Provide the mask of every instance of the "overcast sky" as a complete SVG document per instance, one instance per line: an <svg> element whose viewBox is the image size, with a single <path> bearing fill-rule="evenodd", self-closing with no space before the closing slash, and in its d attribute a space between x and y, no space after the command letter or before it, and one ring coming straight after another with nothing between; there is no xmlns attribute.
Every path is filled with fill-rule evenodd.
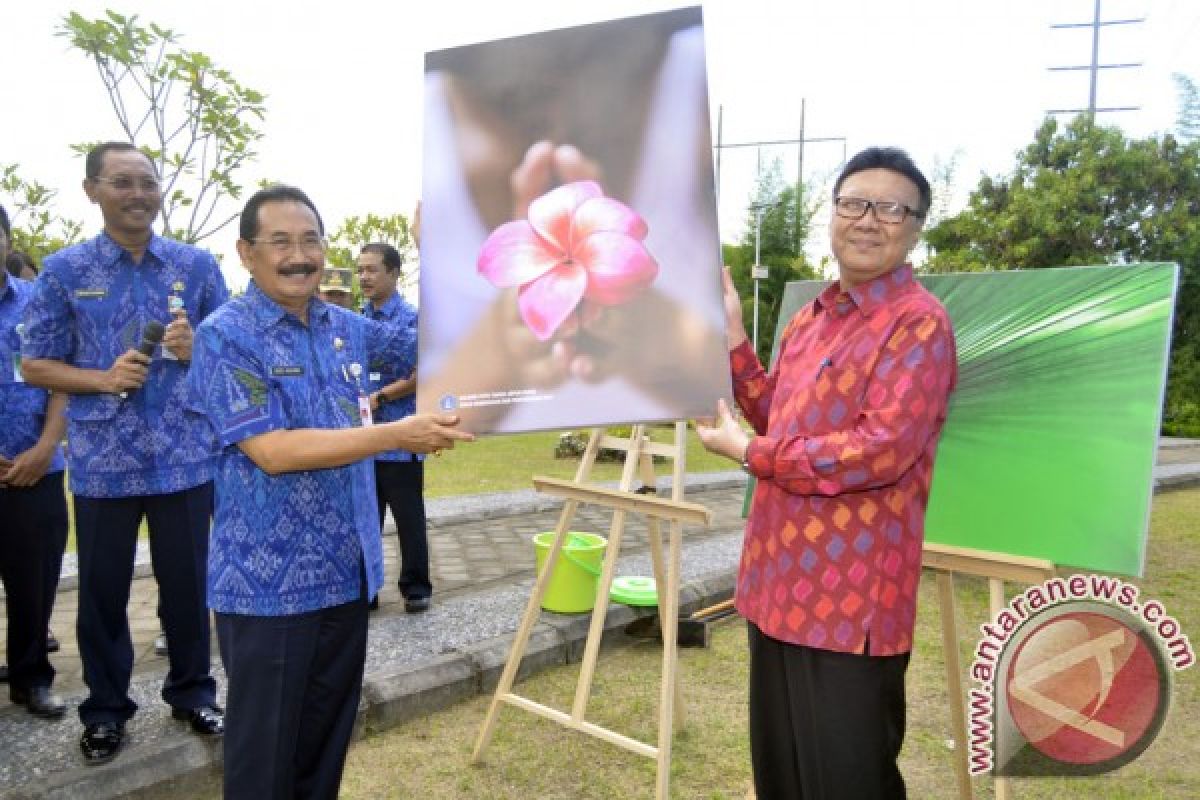
<svg viewBox="0 0 1200 800"><path fill-rule="evenodd" d="M121 137L94 67L53 31L70 10L97 17L108 7L177 30L186 46L206 53L244 84L266 93L268 113L258 160L240 175L247 187L264 178L295 183L310 192L331 229L349 214L410 212L420 193L422 55L428 50L687 5L641 0L383 3L354 0L278 4L225 0L113 0L107 2L8 2L2 20L0 162L21 164L21 174L57 189L60 212L83 221L89 236L100 228L100 215L81 194L82 161L67 149L72 142ZM1049 72L1046 67L1090 61L1091 29L1051 30L1050 23L1091 21L1094 0L959 0L823 2L804 0L715 0L704 4L714 136L718 105L724 108L723 137L726 142L796 138L799 132L801 98L807 99L806 137L845 137L850 154L873 143L905 146L928 172L959 151L958 203L982 173L1009 171L1015 152L1028 143L1047 109L1087 104L1087 72ZM1102 62L1144 62L1142 69L1102 71L1099 105L1141 106L1142 111L1104 116L1136 137L1173 127L1177 110L1173 71L1200 79L1200 5L1188 0L1103 0L1104 19L1147 18L1144 24L1107 27L1100 33ZM720 191L722 239L739 236L759 157L754 149L724 151ZM843 157L842 143L810 143L804 152L805 178L820 178L835 170ZM232 283L243 284L231 226L207 244L224 259ZM787 180L795 179L795 147L764 148L761 159L782 158Z"/></svg>

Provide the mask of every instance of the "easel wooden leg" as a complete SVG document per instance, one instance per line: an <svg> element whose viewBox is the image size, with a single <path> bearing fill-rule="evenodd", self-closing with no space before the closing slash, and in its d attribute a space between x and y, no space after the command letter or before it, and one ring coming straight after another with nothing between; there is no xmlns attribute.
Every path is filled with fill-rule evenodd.
<svg viewBox="0 0 1200 800"><path fill-rule="evenodd" d="M669 796L669 787L672 747L674 728L672 721L677 719L674 708L674 704L679 685L677 671L677 640L682 524L673 521L670 525L670 550L668 558L666 592L659 591L660 617L663 645L662 683L660 691L657 762L656 800L666 800Z"/></svg>
<svg viewBox="0 0 1200 800"><path fill-rule="evenodd" d="M942 629L947 687L955 748L954 753L955 773L959 796L963 800L972 800L973 793L968 766L966 717L956 620L956 608L954 592L953 572L939 570L936 574Z"/></svg>
<svg viewBox="0 0 1200 800"><path fill-rule="evenodd" d="M1004 584L1002 580L995 578L989 578L989 606L991 619L995 619L1004 607L1006 603ZM1011 790L1011 784L1008 778L997 776L994 780L994 795L997 800L1008 800L1012 797Z"/></svg>
<svg viewBox="0 0 1200 800"><path fill-rule="evenodd" d="M558 560L569 524L577 505L576 501L567 501L560 516L555 538L546 559L545 565L536 582L516 633L508 658L482 726L470 761L476 764L489 744L502 699L511 689L530 636L540 614L540 605Z"/></svg>
<svg viewBox="0 0 1200 800"><path fill-rule="evenodd" d="M663 626L664 612L662 597L668 584L667 572L664 565L663 546L660 521L652 516L647 518L648 537L652 560L654 577L659 596L660 632ZM683 701L682 690L682 680L677 668L674 685L674 703L673 728L677 733L686 725L686 708ZM641 458L640 478L645 486L653 486L657 483L653 467L652 455L643 454Z"/></svg>
<svg viewBox="0 0 1200 800"><path fill-rule="evenodd" d="M625 525L626 511L615 508L610 528L607 549L581 665L581 670L571 714L572 720L578 723L583 720L590 694L600 647L609 600L609 593ZM628 492L632 486L633 480L641 455L640 450L644 433L644 425L634 425L630 445L619 486L620 491Z"/></svg>

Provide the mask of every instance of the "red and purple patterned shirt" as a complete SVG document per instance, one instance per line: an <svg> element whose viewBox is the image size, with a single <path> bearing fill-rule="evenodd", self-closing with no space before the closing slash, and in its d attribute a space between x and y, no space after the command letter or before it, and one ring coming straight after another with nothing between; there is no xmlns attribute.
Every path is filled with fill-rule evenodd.
<svg viewBox="0 0 1200 800"><path fill-rule="evenodd" d="M906 265L845 292L837 281L788 322L774 371L766 373L747 341L729 353L737 402L756 432L747 451L748 470L759 479L748 518L736 593L737 610L767 635L785 642L841 652L892 655L911 651L921 564L925 514L937 444L958 370L952 325L940 302L913 279L911 266Z"/></svg>

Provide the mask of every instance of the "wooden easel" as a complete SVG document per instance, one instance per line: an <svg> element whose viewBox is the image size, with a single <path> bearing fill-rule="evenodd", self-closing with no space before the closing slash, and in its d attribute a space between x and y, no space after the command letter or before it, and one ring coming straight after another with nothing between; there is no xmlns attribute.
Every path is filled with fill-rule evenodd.
<svg viewBox="0 0 1200 800"><path fill-rule="evenodd" d="M573 482L535 476L533 480L536 490L566 498L544 567L535 584L514 639L513 644L472 753L472 763L477 763L489 744L501 703L506 703L657 761L656 800L668 799L672 737L675 728L683 725L684 713L677 671L677 635L682 527L684 523L710 523L712 513L703 506L683 501L686 443L686 422L675 422L673 445L650 442L645 435L645 425L635 425L628 439L606 436L601 428L593 430ZM647 515L650 548L658 596L663 655L656 747L586 721L585 716L608 609L608 598L624 531L625 517L629 512ZM540 605L580 501L613 509L613 518L572 709L569 714L512 693L515 677L540 611ZM618 490L586 485L601 447L627 452ZM655 486L654 454L673 459L671 500L631 492L636 472L645 486ZM670 522L670 542L667 557L663 557L660 519Z"/></svg>
<svg viewBox="0 0 1200 800"><path fill-rule="evenodd" d="M973 800L973 790L970 777L965 695L963 689L954 588L954 574L959 573L987 578L989 583L989 609L992 616L997 615L1006 604L1004 582L1009 581L1034 585L1055 576L1057 570L1051 561L926 542L923 551L923 566L935 572L938 591L947 684L951 712L952 732L955 745L955 770L959 800ZM1011 787L1007 778L997 777L994 783L996 800L1009 800Z"/></svg>

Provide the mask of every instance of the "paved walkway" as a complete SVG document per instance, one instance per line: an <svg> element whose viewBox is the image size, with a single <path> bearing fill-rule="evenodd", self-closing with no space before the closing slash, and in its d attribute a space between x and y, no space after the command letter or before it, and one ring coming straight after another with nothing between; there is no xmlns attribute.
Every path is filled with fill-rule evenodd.
<svg viewBox="0 0 1200 800"><path fill-rule="evenodd" d="M388 727L489 689L497 679L534 578L533 534L556 526L558 501L529 491L434 500L429 503L431 557L435 589L434 608L426 614L406 615L396 588L396 538L392 532L384 538L388 582L372 620L361 722L376 728ZM130 744L110 766L92 768L83 766L76 747L80 729L74 708L86 695L73 633L77 596L72 560L68 557L51 625L63 646L51 659L59 673L54 687L72 707L65 719L55 722L41 721L6 703L8 692L0 692L0 800L20 797L115 798L193 771L208 769L219 755L220 743L198 739L170 718L158 695L167 660L154 654L157 590L144 553L139 553L139 578L134 581L129 608L136 658L132 696L142 709L129 724ZM741 540L744 476L737 472L688 476L687 497L715 512L711 528L686 530L683 562L684 606L710 603L731 593ZM577 659L588 617L543 614L522 667L526 671ZM1163 439L1155 472L1157 489L1200 484L1200 441ZM643 520L630 516L618 573L651 575ZM608 534L610 511L582 506L573 529ZM609 630L620 629L639 614L617 605L609 613ZM224 682L214 644L214 672L223 691Z"/></svg>

